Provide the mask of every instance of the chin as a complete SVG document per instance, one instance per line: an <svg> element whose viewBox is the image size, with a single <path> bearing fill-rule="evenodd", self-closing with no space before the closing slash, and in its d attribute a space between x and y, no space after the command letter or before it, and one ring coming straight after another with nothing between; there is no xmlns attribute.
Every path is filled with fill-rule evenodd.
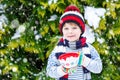
<svg viewBox="0 0 120 80"><path fill-rule="evenodd" d="M77 41L75 40L68 40L71 42Z"/></svg>

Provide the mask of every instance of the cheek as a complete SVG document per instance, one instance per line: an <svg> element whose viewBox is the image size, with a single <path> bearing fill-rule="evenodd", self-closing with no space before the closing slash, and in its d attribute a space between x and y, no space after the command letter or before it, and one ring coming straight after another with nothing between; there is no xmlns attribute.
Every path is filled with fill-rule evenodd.
<svg viewBox="0 0 120 80"><path fill-rule="evenodd" d="M77 32L76 35L77 38L80 38L81 34L81 32Z"/></svg>
<svg viewBox="0 0 120 80"><path fill-rule="evenodd" d="M63 33L63 37L66 38L67 38L68 33L67 35L67 33Z"/></svg>
<svg viewBox="0 0 120 80"><path fill-rule="evenodd" d="M78 32L80 36L82 34L81 30L78 30L77 34Z"/></svg>
<svg viewBox="0 0 120 80"><path fill-rule="evenodd" d="M63 32L63 37L66 37L68 35L64 33Z"/></svg>
<svg viewBox="0 0 120 80"><path fill-rule="evenodd" d="M66 35L68 32L64 30L62 31L63 35Z"/></svg>

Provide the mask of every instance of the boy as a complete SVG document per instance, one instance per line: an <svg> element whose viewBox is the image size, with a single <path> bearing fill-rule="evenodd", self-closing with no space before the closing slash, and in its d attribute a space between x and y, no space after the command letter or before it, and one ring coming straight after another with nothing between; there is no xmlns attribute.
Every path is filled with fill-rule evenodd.
<svg viewBox="0 0 120 80"><path fill-rule="evenodd" d="M94 73L100 73L102 70L102 62L99 55L93 46L88 43L86 43L86 38L81 36L84 33L85 29L85 25L84 20L81 14L80 15L80 11L76 6L72 5L71 5L66 8L64 13L63 14L60 19L59 27L60 31L63 36L59 41L58 43L50 55L48 61L47 68L47 74L51 77L56 79L57 80L91 80L91 72ZM79 61L82 62L75 67L72 67L68 69L61 64L60 65L59 59L58 61L60 55L65 54L68 52L76 52L80 53L80 57Z"/></svg>

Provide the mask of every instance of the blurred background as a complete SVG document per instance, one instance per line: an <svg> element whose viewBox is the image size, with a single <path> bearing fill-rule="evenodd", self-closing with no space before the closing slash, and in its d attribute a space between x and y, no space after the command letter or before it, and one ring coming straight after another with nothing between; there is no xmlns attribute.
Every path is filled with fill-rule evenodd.
<svg viewBox="0 0 120 80"><path fill-rule="evenodd" d="M64 10L68 5L73 4L77 6L80 9L81 13L84 17L86 25L86 32L82 35L86 37L87 37L87 42L91 43L97 50L100 55L102 59L103 65L103 69L101 73L99 74L92 74L92 76L93 80L120 80L120 0L0 0L0 80L55 80L46 75L46 70L47 60L50 53L56 44L58 40L61 36L59 32L58 27L59 19L62 14Z"/></svg>

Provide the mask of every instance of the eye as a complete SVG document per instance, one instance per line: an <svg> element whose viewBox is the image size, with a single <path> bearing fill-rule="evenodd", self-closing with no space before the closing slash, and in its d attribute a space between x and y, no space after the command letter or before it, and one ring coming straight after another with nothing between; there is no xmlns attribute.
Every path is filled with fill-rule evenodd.
<svg viewBox="0 0 120 80"><path fill-rule="evenodd" d="M62 29L67 30L70 29L66 27Z"/></svg>
<svg viewBox="0 0 120 80"><path fill-rule="evenodd" d="M77 27L73 27L72 29L77 29Z"/></svg>

